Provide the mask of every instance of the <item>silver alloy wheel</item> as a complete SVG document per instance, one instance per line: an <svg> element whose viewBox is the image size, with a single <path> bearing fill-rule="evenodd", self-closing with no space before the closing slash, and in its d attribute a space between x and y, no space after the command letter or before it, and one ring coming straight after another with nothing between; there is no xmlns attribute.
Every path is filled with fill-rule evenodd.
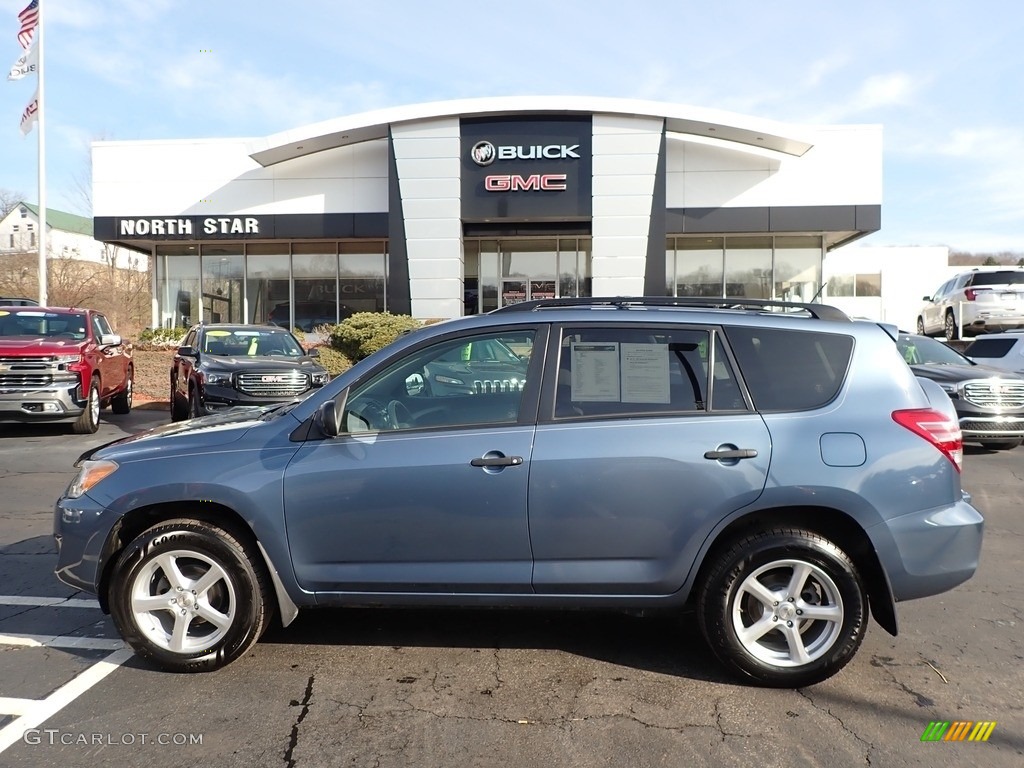
<svg viewBox="0 0 1024 768"><path fill-rule="evenodd" d="M100 417L101 406L98 387L94 385L90 387L89 394L88 408L90 412L92 423L96 425L99 421Z"/></svg>
<svg viewBox="0 0 1024 768"><path fill-rule="evenodd" d="M819 567L804 560L776 560L757 569L741 583L733 599L732 622L739 642L750 655L769 665L791 668L806 665L824 656L840 637L844 616L843 602L835 582Z"/></svg>
<svg viewBox="0 0 1024 768"><path fill-rule="evenodd" d="M224 637L234 623L236 600L235 589L230 577L221 565L207 555L191 550L175 550L162 553L146 564L135 577L130 590L131 611L137 626L150 642L167 651L184 654L200 652L212 647Z"/></svg>
<svg viewBox="0 0 1024 768"><path fill-rule="evenodd" d="M126 383L124 398L130 410L133 400L133 379L129 378Z"/></svg>

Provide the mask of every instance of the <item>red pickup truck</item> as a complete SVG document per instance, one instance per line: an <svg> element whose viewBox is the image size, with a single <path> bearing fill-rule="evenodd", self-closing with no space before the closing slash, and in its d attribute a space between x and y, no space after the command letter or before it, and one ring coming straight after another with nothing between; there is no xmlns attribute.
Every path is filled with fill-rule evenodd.
<svg viewBox="0 0 1024 768"><path fill-rule="evenodd" d="M77 433L94 433L98 429L101 409L110 405L114 413L123 414L131 410L134 373L130 347L112 331L106 317L91 309L7 306L0 306L0 421L34 422L39 421L73 420L72 430Z"/></svg>

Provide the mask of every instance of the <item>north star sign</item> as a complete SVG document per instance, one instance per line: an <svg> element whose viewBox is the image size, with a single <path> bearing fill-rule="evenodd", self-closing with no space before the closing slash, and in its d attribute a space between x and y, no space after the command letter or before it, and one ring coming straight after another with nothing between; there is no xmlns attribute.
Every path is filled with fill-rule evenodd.
<svg viewBox="0 0 1024 768"><path fill-rule="evenodd" d="M260 223L258 217L232 217L173 217L155 218L151 217L121 218L118 221L117 235L122 238L137 237L186 237L196 235L260 235Z"/></svg>

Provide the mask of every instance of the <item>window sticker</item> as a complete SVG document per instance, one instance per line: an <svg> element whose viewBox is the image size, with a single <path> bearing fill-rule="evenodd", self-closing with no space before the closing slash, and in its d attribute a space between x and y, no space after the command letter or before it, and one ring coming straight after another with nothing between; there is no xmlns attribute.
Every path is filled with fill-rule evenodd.
<svg viewBox="0 0 1024 768"><path fill-rule="evenodd" d="M625 343L621 343L621 401L628 403L670 403L670 380L668 346L664 344L648 343Z"/></svg>
<svg viewBox="0 0 1024 768"><path fill-rule="evenodd" d="M620 402L619 342L593 343L571 342L572 365L571 388L571 400L579 402Z"/></svg>

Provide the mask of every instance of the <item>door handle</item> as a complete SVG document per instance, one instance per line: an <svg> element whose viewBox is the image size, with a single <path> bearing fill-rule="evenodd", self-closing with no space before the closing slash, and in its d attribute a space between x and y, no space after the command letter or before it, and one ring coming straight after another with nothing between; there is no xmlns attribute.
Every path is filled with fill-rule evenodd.
<svg viewBox="0 0 1024 768"><path fill-rule="evenodd" d="M721 460L755 458L758 454L757 449L728 449L726 450L720 450L708 451L704 453L704 459Z"/></svg>
<svg viewBox="0 0 1024 768"><path fill-rule="evenodd" d="M477 458L472 459L470 463L472 467L494 467L517 466L523 464L523 458L519 456L511 456L509 457L499 457Z"/></svg>

